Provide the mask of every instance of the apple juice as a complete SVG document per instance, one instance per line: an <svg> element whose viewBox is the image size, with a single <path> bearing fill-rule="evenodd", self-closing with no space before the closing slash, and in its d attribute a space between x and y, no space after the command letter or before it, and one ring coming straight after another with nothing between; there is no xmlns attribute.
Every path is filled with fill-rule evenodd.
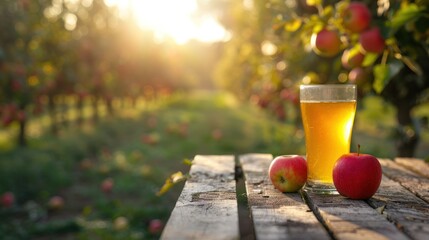
<svg viewBox="0 0 429 240"><path fill-rule="evenodd" d="M320 183L325 184L333 184L332 172L334 165L337 160L342 155L350 152L351 134L356 108L356 100L349 101L321 102L307 101L301 101L302 120L306 134L306 154L308 169L308 176L307 181L316 184Z"/></svg>

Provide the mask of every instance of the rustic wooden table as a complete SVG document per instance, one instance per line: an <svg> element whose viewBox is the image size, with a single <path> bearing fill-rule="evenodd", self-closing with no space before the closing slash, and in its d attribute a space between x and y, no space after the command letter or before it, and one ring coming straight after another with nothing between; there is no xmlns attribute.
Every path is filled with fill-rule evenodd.
<svg viewBox="0 0 429 240"><path fill-rule="evenodd" d="M311 194L305 192L288 194L284 194L274 189L266 173L273 156L265 154L249 154L240 156L237 160L232 156L196 156L190 171L191 178L187 181L160 239L425 239L429 239L429 165L422 160L414 159L397 159L393 160L379 159L383 169L383 178L380 188L372 198L365 201L348 199L341 196L323 196Z"/></svg>

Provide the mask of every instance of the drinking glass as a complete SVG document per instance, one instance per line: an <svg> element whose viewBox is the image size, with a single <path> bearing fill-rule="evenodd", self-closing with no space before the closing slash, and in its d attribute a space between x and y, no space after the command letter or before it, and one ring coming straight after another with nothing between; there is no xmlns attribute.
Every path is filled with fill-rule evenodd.
<svg viewBox="0 0 429 240"><path fill-rule="evenodd" d="M305 133L306 153L306 157L308 169L308 175L304 190L313 192L319 194L338 194L333 183L333 179L332 174L334 165L340 156L350 152L350 147L352 130L356 109L356 98L357 96L356 85L350 84L325 84L321 85L300 85L300 103L302 119Z"/></svg>

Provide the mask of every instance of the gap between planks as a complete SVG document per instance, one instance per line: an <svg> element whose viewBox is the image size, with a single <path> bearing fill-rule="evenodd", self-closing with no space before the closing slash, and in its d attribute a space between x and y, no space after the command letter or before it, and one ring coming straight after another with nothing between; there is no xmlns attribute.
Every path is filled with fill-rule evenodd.
<svg viewBox="0 0 429 240"><path fill-rule="evenodd" d="M427 214L429 207L423 202L396 182L383 175L383 180L378 193L367 202L348 199L340 196L323 196L304 193L307 202L317 217L335 239L361 238L376 239L407 239L411 237L415 239L425 239L428 235L427 229L429 216ZM267 168L273 156L267 155L258 155L250 154L239 157L243 167L250 207L255 225L255 231L258 239L276 239L275 235L282 236L286 232L292 232L290 224L297 224L289 219L294 213L299 211L297 206L291 206L295 209L287 216L277 213L275 209L282 208L290 205L284 197L293 198L292 194L282 194L272 188L267 177ZM400 196L414 204L408 205L395 198ZM276 199L276 194L280 194L283 202L279 203ZM272 227L268 233L265 225ZM398 204L392 206L392 202L398 202ZM298 225L303 223L298 220ZM269 200L272 196L274 200Z"/></svg>
<svg viewBox="0 0 429 240"><path fill-rule="evenodd" d="M427 178L410 171L389 160L380 159L383 169L383 180L379 190L373 197L366 202L346 199L340 196L316 196L306 193L302 194L308 202L304 202L300 194L283 194L274 189L269 181L267 173L268 167L273 155L261 154L247 154L239 156L238 163L242 167L246 184L247 198L254 226L254 237L258 239L283 239L287 237L296 238L327 239L331 238L340 239L359 238L382 239L408 239L407 235L414 239L426 239L429 234L429 208L425 192L429 186ZM186 182L181 195L161 237L163 239L240 239L236 186L235 175L239 169L235 165L234 156L196 156L190 172L192 178ZM228 202L227 206L218 208L220 200ZM312 208L313 212L308 209L307 204ZM198 209L204 209L203 215ZM419 181L414 181L416 175ZM194 185L200 185L196 190Z"/></svg>

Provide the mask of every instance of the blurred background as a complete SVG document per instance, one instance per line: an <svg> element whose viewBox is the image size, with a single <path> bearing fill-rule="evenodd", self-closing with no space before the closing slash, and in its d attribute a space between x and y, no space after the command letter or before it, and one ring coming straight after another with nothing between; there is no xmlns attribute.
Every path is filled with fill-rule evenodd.
<svg viewBox="0 0 429 240"><path fill-rule="evenodd" d="M267 1L237 0L2 0L0 4L0 233L1 239L158 239L180 192L184 182L173 182L171 176L183 180L195 154L240 154L252 152L280 154L306 154L299 108L299 84L354 83L359 87L358 108L353 131L352 152L359 143L362 151L382 158L411 157L425 159L429 158L428 104L429 90L429 1L384 0L372 1L271 0ZM367 10L366 23L353 22L353 14L361 14ZM366 7L349 8L356 2L362 3ZM335 34L321 36L325 29ZM366 25L358 30L352 27L361 24ZM371 42L372 48L366 48L366 41Z"/></svg>

